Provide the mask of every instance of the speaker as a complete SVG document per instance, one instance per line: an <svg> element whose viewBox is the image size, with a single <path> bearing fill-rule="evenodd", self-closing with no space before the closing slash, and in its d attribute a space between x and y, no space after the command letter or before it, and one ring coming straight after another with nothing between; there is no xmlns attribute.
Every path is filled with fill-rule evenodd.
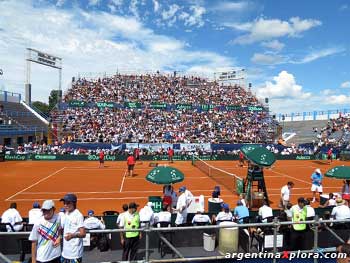
<svg viewBox="0 0 350 263"><path fill-rule="evenodd" d="M265 98L265 103L268 104L269 103L269 99L267 98Z"/></svg>

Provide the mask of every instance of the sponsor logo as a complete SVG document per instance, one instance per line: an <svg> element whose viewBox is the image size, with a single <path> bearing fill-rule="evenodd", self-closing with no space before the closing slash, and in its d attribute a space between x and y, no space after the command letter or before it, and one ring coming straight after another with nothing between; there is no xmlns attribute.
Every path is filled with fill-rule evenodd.
<svg viewBox="0 0 350 263"><path fill-rule="evenodd" d="M104 158L104 160L109 161L115 161L116 157L112 155L105 155ZM88 155L88 160L99 160L99 156L95 155Z"/></svg>
<svg viewBox="0 0 350 263"><path fill-rule="evenodd" d="M296 156L296 160L311 160L311 156L307 156L300 155Z"/></svg>
<svg viewBox="0 0 350 263"><path fill-rule="evenodd" d="M56 160L57 158L57 156L55 155L35 155L34 158L36 160Z"/></svg>
<svg viewBox="0 0 350 263"><path fill-rule="evenodd" d="M5 155L5 160L24 160L26 159L26 155Z"/></svg>

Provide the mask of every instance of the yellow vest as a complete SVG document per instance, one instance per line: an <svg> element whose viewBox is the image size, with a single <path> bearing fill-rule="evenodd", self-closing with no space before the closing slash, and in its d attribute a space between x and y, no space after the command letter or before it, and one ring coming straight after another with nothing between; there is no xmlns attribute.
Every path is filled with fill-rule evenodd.
<svg viewBox="0 0 350 263"><path fill-rule="evenodd" d="M297 222L306 221L307 213L307 209L305 206L301 211L297 209L293 209L293 222ZM306 224L293 224L293 229L297 231L302 231L306 229Z"/></svg>
<svg viewBox="0 0 350 263"><path fill-rule="evenodd" d="M126 230L134 229L138 229L140 226L140 218L138 213L136 212L131 220L130 219L127 215L128 214L125 214L124 219L124 225ZM125 236L127 237L125 238L130 238L137 237L139 234L139 232L137 231L133 232L126 232Z"/></svg>

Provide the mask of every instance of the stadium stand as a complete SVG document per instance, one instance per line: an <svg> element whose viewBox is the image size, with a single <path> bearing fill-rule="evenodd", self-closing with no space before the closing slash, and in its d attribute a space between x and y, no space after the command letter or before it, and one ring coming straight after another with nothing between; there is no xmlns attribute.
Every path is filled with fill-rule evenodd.
<svg viewBox="0 0 350 263"><path fill-rule="evenodd" d="M210 143L272 142L274 138L277 124L269 119L268 112L251 92L239 86L225 86L197 77L181 77L159 75L117 75L94 80L78 79L73 81L72 88L68 90L64 97L65 107L60 111L54 111L51 115L53 123L58 127L62 127L62 135L67 141L120 143L133 142L155 143L166 142L177 143L181 142L194 143L212 142ZM155 102L167 105L175 105L182 104L182 108L158 109L151 106ZM205 110L199 110L191 105L205 105L212 108ZM95 103L108 102L111 107L96 107ZM122 106L129 103L140 104L135 108ZM84 108L73 106L72 101L84 104ZM260 107L261 110L247 110L243 107Z"/></svg>

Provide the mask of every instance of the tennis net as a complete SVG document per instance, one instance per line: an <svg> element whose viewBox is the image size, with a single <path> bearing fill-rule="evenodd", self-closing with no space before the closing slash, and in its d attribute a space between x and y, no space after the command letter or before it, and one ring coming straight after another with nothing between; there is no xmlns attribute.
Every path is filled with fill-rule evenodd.
<svg viewBox="0 0 350 263"><path fill-rule="evenodd" d="M192 162L193 165L206 174L211 178L227 189L231 192L238 194L242 193L243 192L244 184L244 180L238 176L236 175L215 167L195 156L194 155Z"/></svg>

